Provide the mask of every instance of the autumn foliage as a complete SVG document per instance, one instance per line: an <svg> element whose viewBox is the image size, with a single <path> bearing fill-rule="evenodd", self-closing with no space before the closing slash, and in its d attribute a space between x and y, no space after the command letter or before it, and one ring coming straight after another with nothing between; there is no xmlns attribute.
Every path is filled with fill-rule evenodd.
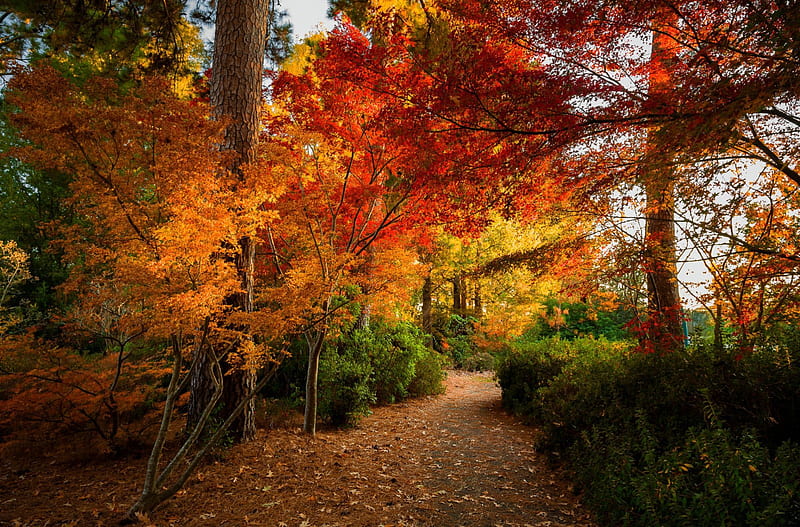
<svg viewBox="0 0 800 527"><path fill-rule="evenodd" d="M580 2L513 0L378 0L335 3L346 10L330 33L310 37L259 84L260 63L251 60L250 94L235 121L187 90L187 78L144 76L145 65L112 77L86 74L97 53L16 66L4 92L10 142L2 159L69 182L57 204L70 212L36 226L60 258L66 280L46 294L58 299L58 310L36 313L18 291L23 283L34 288L38 247L0 240L0 432L16 441L33 435L53 441L69 432L95 434L109 451L156 431L143 497L134 507L152 508L178 491L214 440L222 439L233 406L249 404L293 348L293 369L305 372L304 403L306 432L316 433L318 389L328 412L348 396L355 402L338 412L345 422L374 399L387 402L411 393L417 362L436 380L442 362L483 368L505 363L504 375L522 386L514 404L547 423L551 441L565 447L578 442L573 423L586 423L580 441L612 445L589 417L594 403L629 412L618 416L624 443L610 458L671 456L649 443L649 425L659 421L660 396L694 411L690 425L663 428L664 444L678 436L675 457L699 444L746 444L722 431L714 405L725 406L726 419L738 419L718 385L748 392L764 370L790 382L793 362L777 366L776 357L793 357L800 314L799 224L797 7L793 1L638 1ZM192 386L193 408L172 460L161 460L177 412ZM227 381L257 374L260 384L229 405ZM234 64L210 71L213 98L222 100L216 79L241 80ZM630 406L624 396L630 380L647 384L649 401ZM790 426L778 433L760 421L754 424L773 442L796 439ZM687 283L684 266L703 266L711 283ZM254 135L238 146L232 137L243 116ZM176 9L177 29L194 39L196 31ZM661 370L688 394L655 383ZM264 7L240 2L260 25ZM600 459L587 455L599 474L615 482ZM769 401L746 412L773 411ZM679 369L696 363L698 374Z"/></svg>
<svg viewBox="0 0 800 527"><path fill-rule="evenodd" d="M45 444L54 449L81 453L119 451L150 442L155 430L154 424L164 397L162 380L170 374L160 359L135 361L123 366L125 355L109 354L87 358L29 336L12 337L0 341L2 384L5 395L0 402L0 427L4 432L3 448L22 456L31 447L31 443Z"/></svg>
<svg viewBox="0 0 800 527"><path fill-rule="evenodd" d="M274 187L262 181L241 181L225 174L226 158L217 149L224 123L209 118L208 109L201 104L176 99L162 82L152 78L127 93L110 80L95 78L80 86L74 85L53 69L43 67L16 75L9 100L19 109L12 120L32 142L12 152L16 157L40 169L71 174L69 205L77 212L77 221L50 225L64 256L74 263L60 293L71 300L71 307L62 320L63 328L76 335L102 342L102 358L87 360L45 343L7 338L3 350L20 349L31 355L28 365L11 371L24 377L13 404L26 406L29 413L46 408L45 416L54 411L63 426L84 426L88 420L102 437L113 443L122 416L152 397L135 381L162 376L167 343L178 344L178 351L190 359L193 348L212 338L220 345L243 338L227 329L226 319L234 315L223 301L240 287L230 253L236 239L252 233L270 216L258 207L274 197ZM265 355L266 348L253 345L240 348L253 355L238 359L255 368ZM14 362L10 350L2 361ZM241 192L249 184L253 191Z"/></svg>

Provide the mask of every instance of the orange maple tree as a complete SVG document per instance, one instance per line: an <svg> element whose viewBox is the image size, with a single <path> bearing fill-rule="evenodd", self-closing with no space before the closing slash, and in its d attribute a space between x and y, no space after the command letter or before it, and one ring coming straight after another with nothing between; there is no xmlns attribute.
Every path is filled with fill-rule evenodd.
<svg viewBox="0 0 800 527"><path fill-rule="evenodd" d="M76 393L86 399L73 405L97 406L100 398L114 421L119 399L114 393L122 386L119 376L129 370L131 341L155 350L155 366L173 371L162 406L162 421L147 471L145 505L150 506L175 493L216 437L211 438L172 484L166 485L172 472L188 454L190 446L197 443L225 383L217 366L215 398L205 407L201 421L189 432L185 445L166 468L159 468L159 459L179 395L183 392L196 348L209 348L217 361L229 360L246 368L258 368L279 358L280 338L274 328L231 308L226 299L240 290L232 249L243 236L252 236L275 215L259 206L275 199L278 189L269 179L271 172L253 165L234 175L227 172L228 155L218 150L226 121L211 119L208 106L171 97L168 85L156 78L146 79L127 91L108 79L92 78L79 87L48 66L32 70L18 72L10 86L9 102L18 109L11 119L28 143L11 154L34 167L68 173L71 177L69 201L80 219L76 223L53 225L63 252L74 265L61 293L70 296L73 307L67 315L74 328L90 332L108 342L107 355L113 358L112 368L99 377L75 372L75 358L65 368L58 364L44 372L32 370L39 380L57 379L50 390L55 400L71 402ZM226 357L234 347L237 357ZM47 357L59 357L48 349Z"/></svg>

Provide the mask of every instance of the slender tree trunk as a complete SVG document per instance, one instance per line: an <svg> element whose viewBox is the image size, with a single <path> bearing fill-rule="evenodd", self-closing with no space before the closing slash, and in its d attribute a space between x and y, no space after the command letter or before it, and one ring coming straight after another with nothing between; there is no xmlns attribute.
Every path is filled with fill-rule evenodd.
<svg viewBox="0 0 800 527"><path fill-rule="evenodd" d="M464 272L460 273L458 278L460 285L459 289L461 297L459 302L461 307L462 311L466 311L468 308L468 288Z"/></svg>
<svg viewBox="0 0 800 527"><path fill-rule="evenodd" d="M722 326L723 322L722 315L722 305L718 299L715 308L714 333L714 349L719 352L723 352L723 345Z"/></svg>
<svg viewBox="0 0 800 527"><path fill-rule="evenodd" d="M430 333L432 326L432 294L433 286L431 277L429 275L425 277L422 288L422 328L426 333Z"/></svg>
<svg viewBox="0 0 800 527"><path fill-rule="evenodd" d="M481 318L483 314L482 297L482 292L479 278L475 278L474 293L473 299L474 301L474 313L476 318Z"/></svg>
<svg viewBox="0 0 800 527"><path fill-rule="evenodd" d="M304 432L315 437L316 429L316 423L318 403L318 387L319 365L324 342L327 333L325 325L309 341L309 353L306 386L306 396L304 418Z"/></svg>
<svg viewBox="0 0 800 527"><path fill-rule="evenodd" d="M464 307L462 301L464 296L462 291L463 283L459 274L452 279L453 289L453 312L459 314L463 311Z"/></svg>
<svg viewBox="0 0 800 527"><path fill-rule="evenodd" d="M175 403L178 397L183 390L186 379L181 380L182 358L182 347L178 335L173 336L174 364L160 427L147 464L143 489L138 500L132 505L121 524L133 523L138 513L149 513L162 503L174 495L183 487L199 465L210 448L219 441L239 414L244 411L250 401L273 377L279 365L275 364L262 377L254 388L216 429L210 438L205 441L201 440L202 431L211 413L216 398L221 396L222 386L222 371L219 362L214 363L211 370L216 388L211 403L206 408L198 423L185 439L183 443L166 464L160 462L166 442ZM207 345L205 333L199 346L203 347ZM198 450L194 453L195 446L199 446Z"/></svg>
<svg viewBox="0 0 800 527"><path fill-rule="evenodd" d="M266 43L269 0L218 0L210 96L217 116L231 120L221 149L236 151L236 156L230 169L239 173L241 166L254 160L258 141L263 71L263 62ZM239 242L236 264L243 291L229 300L235 309L247 312L253 310L253 277L255 250L255 240L243 237ZM255 385L255 372L238 370L227 373L225 377L220 417L226 418ZM210 399L207 382L208 370L199 368L193 379L191 390L193 400L189 417L190 425ZM231 432L236 440L250 440L255 434L253 400L231 426Z"/></svg>
<svg viewBox="0 0 800 527"><path fill-rule="evenodd" d="M668 352L682 348L684 343L683 335L681 303L678 287L677 270L677 248L675 232L675 199L674 192L675 174L669 158L655 151L658 147L653 138L658 129L652 129L646 146L649 158L642 175L646 198L645 215L645 242L643 267L646 277L648 297L646 343L658 352ZM658 31L654 31L650 63L650 96L656 98L667 92L670 84L671 63L676 59L676 42L669 36L668 29L675 21L674 15L665 11L658 14L657 22L660 26Z"/></svg>

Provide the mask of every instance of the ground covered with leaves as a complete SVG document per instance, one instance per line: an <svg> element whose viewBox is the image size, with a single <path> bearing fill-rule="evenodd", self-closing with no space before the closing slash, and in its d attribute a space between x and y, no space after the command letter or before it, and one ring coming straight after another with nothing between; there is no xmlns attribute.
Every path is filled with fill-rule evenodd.
<svg viewBox="0 0 800 527"><path fill-rule="evenodd" d="M170 526L287 526L468 526L568 526L591 525L591 521L566 480L546 463L532 448L533 430L505 414L500 407L500 393L490 374L449 373L446 395L418 399L377 409L352 430L322 430L313 441L294 428L263 431L255 442L235 447L202 468L177 496L143 520L145 525ZM43 456L37 460L7 460L0 476L0 524L24 526L43 525L108 525L117 522L135 497L146 460L142 459L95 460L77 465Z"/></svg>

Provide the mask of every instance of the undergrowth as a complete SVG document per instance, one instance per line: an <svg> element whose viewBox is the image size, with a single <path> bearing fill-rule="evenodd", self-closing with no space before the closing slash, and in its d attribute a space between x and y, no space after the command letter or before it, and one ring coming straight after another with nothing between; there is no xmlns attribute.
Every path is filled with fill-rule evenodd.
<svg viewBox="0 0 800 527"><path fill-rule="evenodd" d="M598 339L581 339L567 342L555 338L513 347L499 363L497 373L506 407L540 426L543 432L539 446L566 459L601 525L751 526L800 526L800 373L798 348L771 346L743 356L736 350L722 350L700 346L666 355L646 355L632 352L630 346Z"/></svg>

